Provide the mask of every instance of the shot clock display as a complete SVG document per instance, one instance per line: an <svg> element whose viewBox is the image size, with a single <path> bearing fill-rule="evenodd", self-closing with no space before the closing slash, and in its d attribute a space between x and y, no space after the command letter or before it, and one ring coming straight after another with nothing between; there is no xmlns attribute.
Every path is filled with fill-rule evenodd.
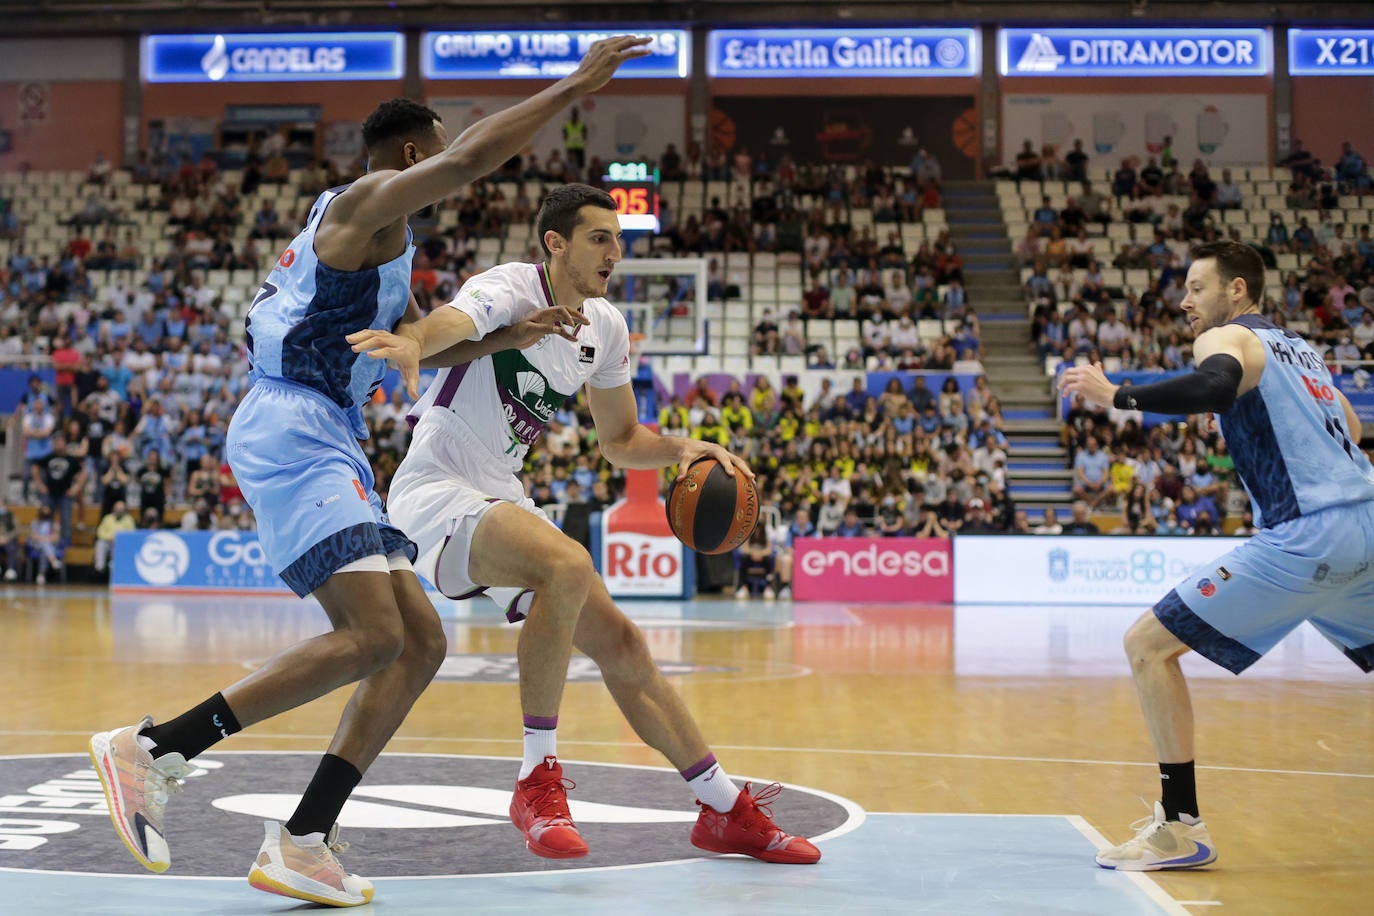
<svg viewBox="0 0 1374 916"><path fill-rule="evenodd" d="M603 186L615 201L621 229L657 232L659 228L659 171L644 163L610 163L603 178Z"/></svg>

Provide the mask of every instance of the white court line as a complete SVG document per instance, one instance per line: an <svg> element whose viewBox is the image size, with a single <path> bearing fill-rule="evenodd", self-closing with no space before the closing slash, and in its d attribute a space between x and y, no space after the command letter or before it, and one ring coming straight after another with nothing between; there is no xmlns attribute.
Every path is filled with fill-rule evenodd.
<svg viewBox="0 0 1374 916"><path fill-rule="evenodd" d="M1179 900L1178 903L1183 906L1188 907L1221 906L1225 905L1221 901L1209 900Z"/></svg>
<svg viewBox="0 0 1374 916"><path fill-rule="evenodd" d="M715 744L714 749L744 752L850 755L905 758L1034 763L1157 768L1158 764L1153 762L1067 758L863 749ZM1361 779L1374 780L1374 773L1363 773L1243 767L1219 765L1197 765L1196 769L1223 772ZM397 735L390 742L486 743L520 745L522 738L464 738L448 736L433 736ZM39 737L90 736L94 731L58 730L0 730L0 736ZM248 740L296 740L325 741L333 739L333 734L284 734L256 733L240 733ZM581 741L559 737L560 745L618 748L644 748L643 743L624 741Z"/></svg>
<svg viewBox="0 0 1374 916"><path fill-rule="evenodd" d="M1114 872L1128 879L1167 913L1173 916L1189 916L1189 912L1182 903L1171 896L1150 877L1149 872L1118 871ZM1083 818L1075 815L1064 816L1076 829L1100 850L1109 848L1114 845L1110 841Z"/></svg>

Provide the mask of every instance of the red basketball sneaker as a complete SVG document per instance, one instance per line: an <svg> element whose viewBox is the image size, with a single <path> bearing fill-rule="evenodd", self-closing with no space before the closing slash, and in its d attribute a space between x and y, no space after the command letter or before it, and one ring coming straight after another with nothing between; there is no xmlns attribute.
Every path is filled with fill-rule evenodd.
<svg viewBox="0 0 1374 916"><path fill-rule="evenodd" d="M750 784L746 783L731 811L723 814L698 801L701 810L690 836L693 846L712 852L745 854L768 862L790 864L814 864L820 860L820 851L807 839L787 834L772 822L769 802L780 794L782 787L776 783L766 786L756 797L750 794Z"/></svg>
<svg viewBox="0 0 1374 916"><path fill-rule="evenodd" d="M539 856L558 859L587 856L588 848L570 817L566 791L576 787L572 780L564 780L561 766L553 756L546 756L543 765L538 767L525 779L517 782L509 811L511 820L524 836L527 849Z"/></svg>

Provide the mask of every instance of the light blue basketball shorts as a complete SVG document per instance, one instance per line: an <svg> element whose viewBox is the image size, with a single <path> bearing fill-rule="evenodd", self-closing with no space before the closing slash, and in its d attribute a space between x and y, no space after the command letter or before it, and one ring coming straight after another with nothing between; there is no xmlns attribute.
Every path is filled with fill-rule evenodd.
<svg viewBox="0 0 1374 916"><path fill-rule="evenodd" d="M390 523L375 488L371 466L352 433L348 418L341 408L313 390L282 379L258 379L232 416L226 443L228 461L245 498L254 513L263 550L273 569L301 598L313 592L340 568L368 556L402 552L413 562L416 558L416 546Z"/></svg>
<svg viewBox="0 0 1374 916"><path fill-rule="evenodd" d="M1233 673L1240 674L1306 620L1365 672L1374 671L1374 502L1328 508L1263 530L1248 541L1189 576L1153 608L1158 620L1188 647Z"/></svg>

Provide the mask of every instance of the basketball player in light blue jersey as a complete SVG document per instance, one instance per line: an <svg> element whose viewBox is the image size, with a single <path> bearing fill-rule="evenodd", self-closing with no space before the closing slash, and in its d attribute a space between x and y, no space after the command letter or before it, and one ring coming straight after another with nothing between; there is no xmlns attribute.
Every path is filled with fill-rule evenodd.
<svg viewBox="0 0 1374 916"><path fill-rule="evenodd" d="M352 907L372 900L372 883L344 871L335 856L337 821L344 803L435 673L447 650L442 626L411 567L415 545L387 521L358 439L367 436L360 409L378 386L387 365L355 354L343 335L362 327L387 330L420 317L410 291L411 237L407 218L451 194L523 150L539 128L573 102L605 85L623 61L646 54L648 40L624 36L595 43L575 73L527 100L476 123L450 145L434 112L404 98L382 103L362 126L370 172L350 185L320 195L303 229L280 256L249 311L246 331L254 384L234 414L227 442L229 464L257 519L262 546L275 571L299 596L314 595L328 615L334 630L286 649L249 676L174 719L154 726L153 719L92 737L91 751L118 834L134 857L149 870L164 872L171 862L162 822L167 796L194 767L188 762L225 736L358 681L331 744L293 816L282 825L271 822L248 879L258 889L320 904ZM580 322L569 310L553 308L532 315L490 344L478 343L450 356L469 359L532 343ZM418 373L405 370L402 377L415 397Z"/></svg>
<svg viewBox="0 0 1374 916"><path fill-rule="evenodd" d="M1148 823L1128 842L1097 854L1097 863L1106 868L1139 871L1201 867L1218 855L1199 814L1194 777L1194 731L1191 703L1178 658L1190 649L1238 675L1306 620L1365 672L1374 671L1374 468L1359 447L1361 425L1316 351L1295 333L1276 326L1260 315L1265 267L1255 250L1238 242L1218 241L1195 248L1182 307L1194 332L1195 372L1151 384L1117 388L1096 365L1066 370L1060 389L1106 406L1171 414L1215 413L1261 530L1247 542L1183 580L1131 628L1124 640L1144 715L1160 763L1162 798Z"/></svg>

